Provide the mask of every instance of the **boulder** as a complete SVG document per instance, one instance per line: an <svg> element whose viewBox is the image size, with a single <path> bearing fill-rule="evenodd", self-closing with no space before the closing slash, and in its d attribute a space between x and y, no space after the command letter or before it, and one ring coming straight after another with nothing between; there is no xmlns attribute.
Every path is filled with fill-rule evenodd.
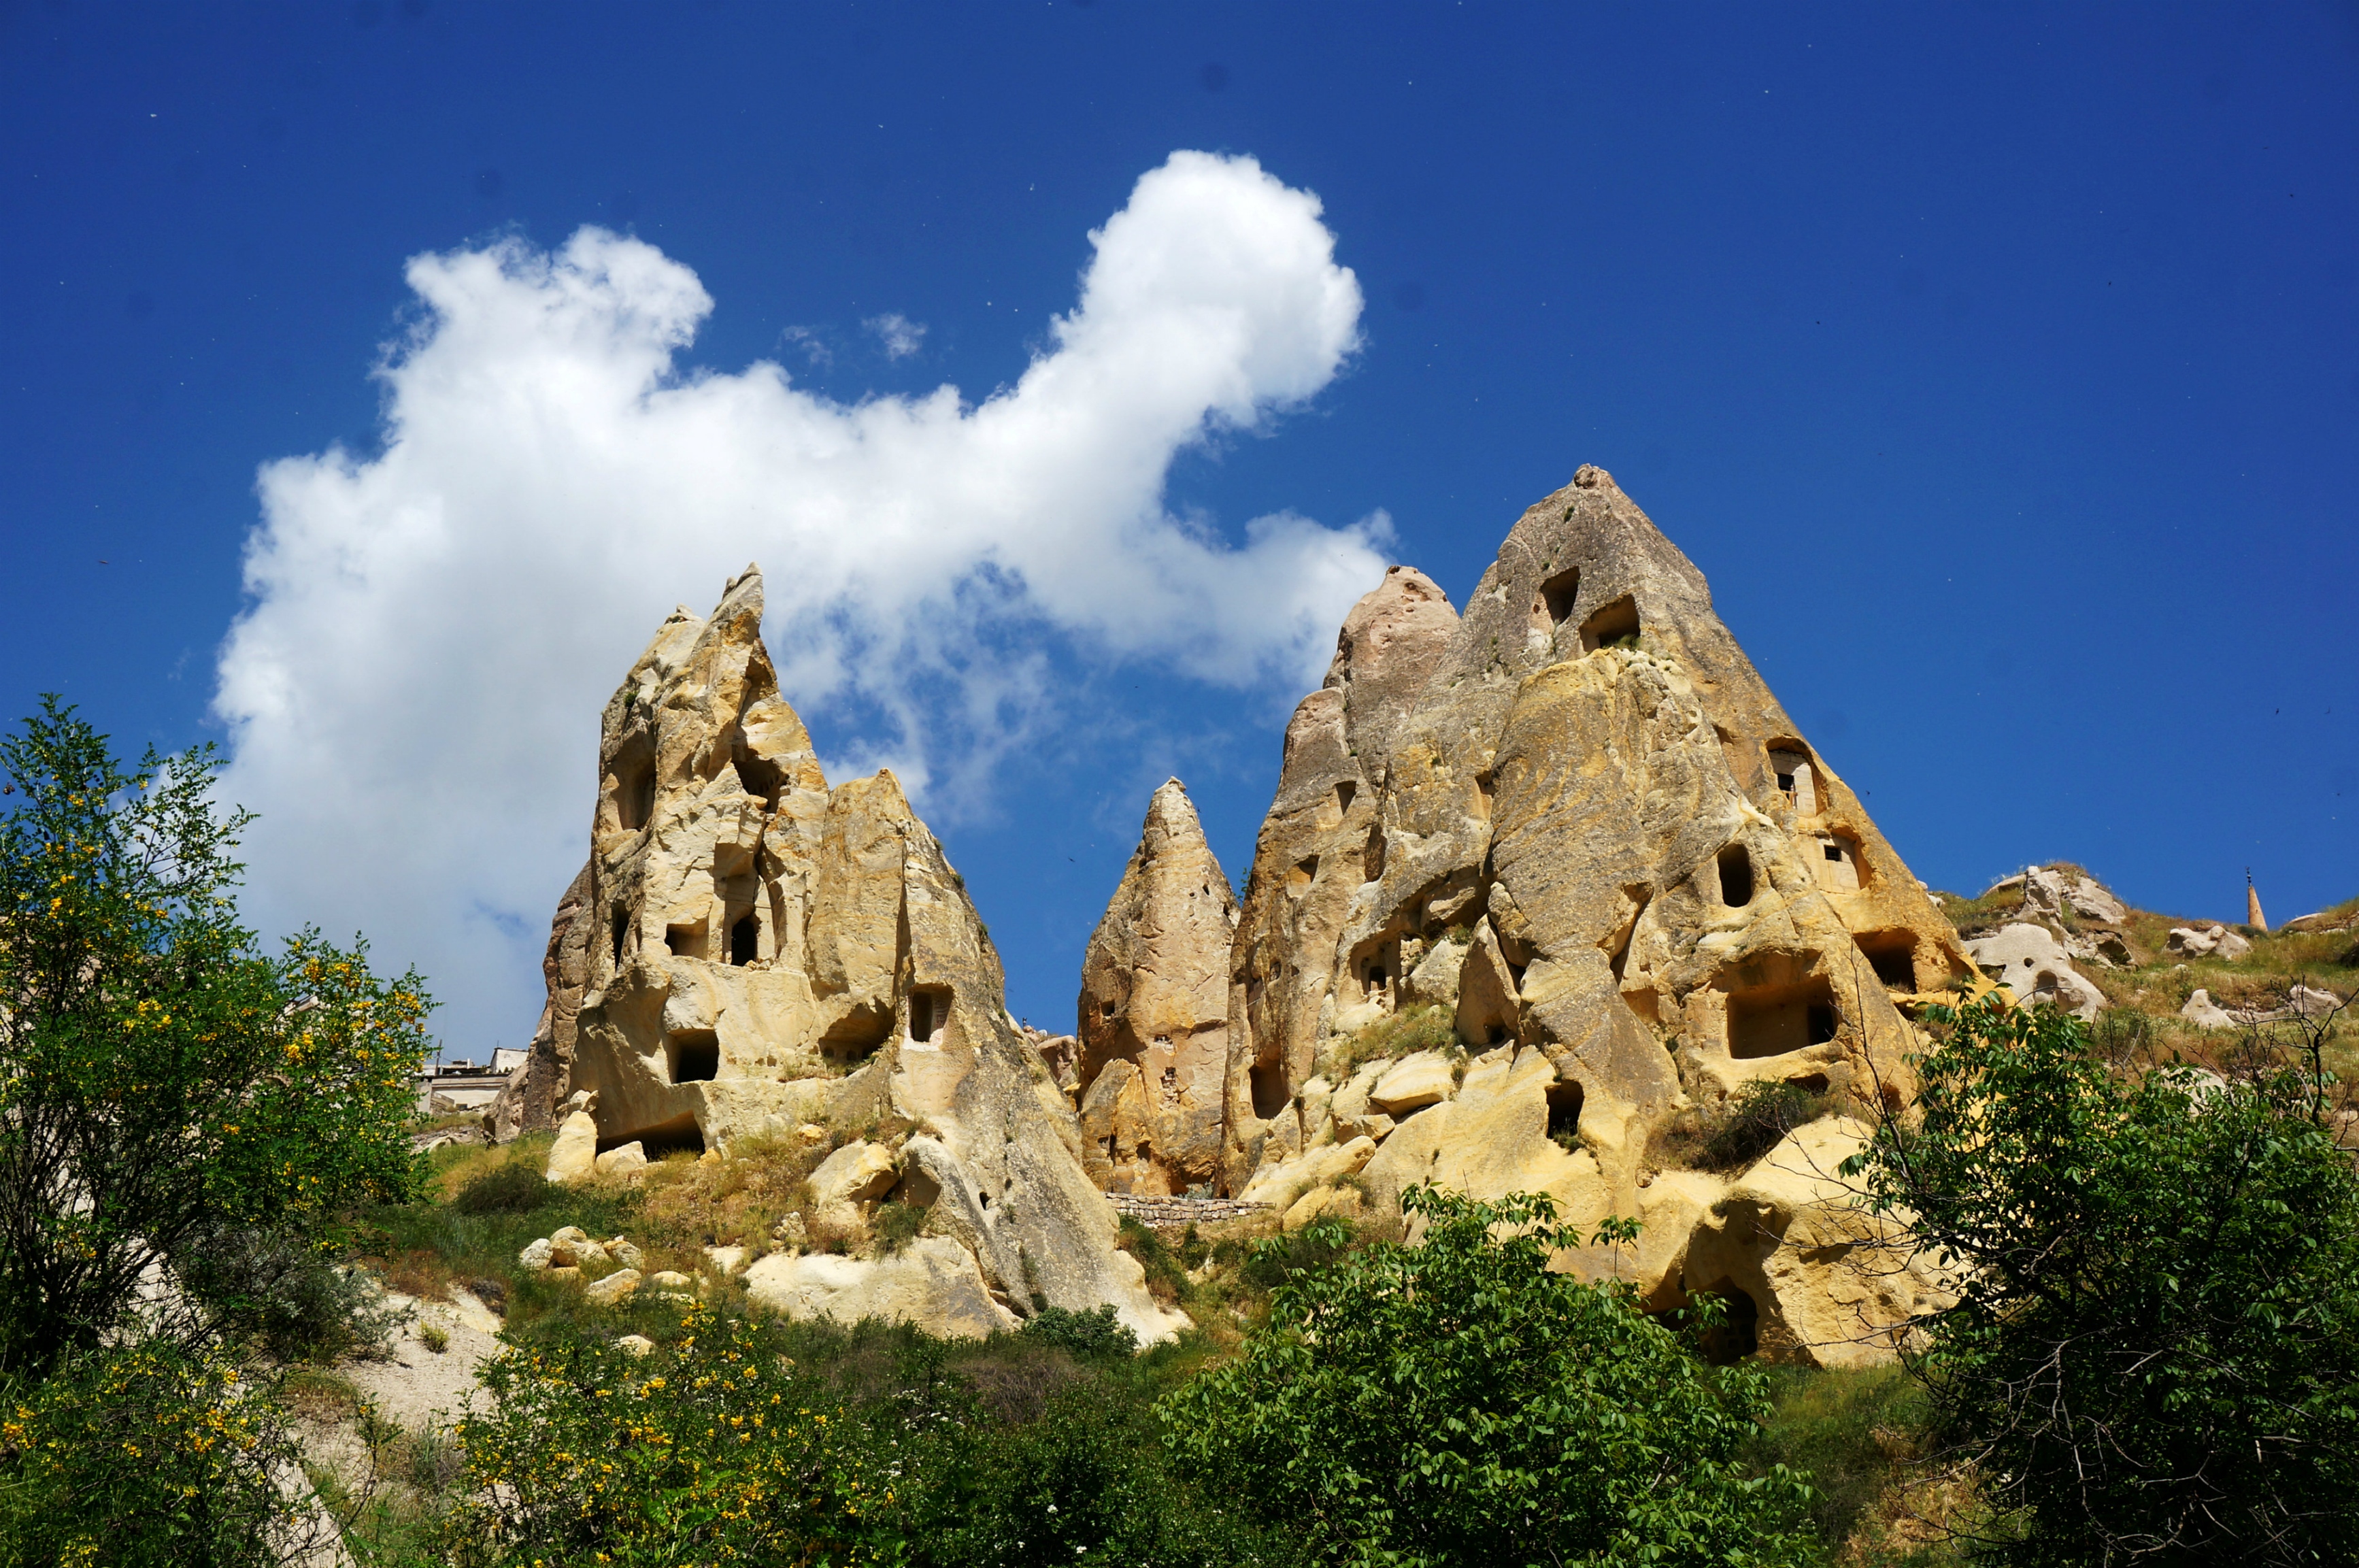
<svg viewBox="0 0 2359 1568"><path fill-rule="evenodd" d="M2055 935L2044 927L2020 922L2003 926L1997 932L1967 941L1963 945L1974 963L1992 979L2008 986L2017 1000L2027 1006L2053 1005L2092 1021L2104 1005L2104 993L2072 968L2069 955Z"/></svg>
<svg viewBox="0 0 2359 1568"><path fill-rule="evenodd" d="M675 1270L659 1270L649 1276L647 1282L651 1288L663 1292L677 1294L693 1291L694 1281L687 1275Z"/></svg>
<svg viewBox="0 0 2359 1568"><path fill-rule="evenodd" d="M861 1205L873 1203L889 1192L899 1178L899 1171L891 1151L881 1145L856 1139L832 1151L810 1178L817 1217L821 1225L845 1234L856 1229L864 1216Z"/></svg>
<svg viewBox="0 0 2359 1568"><path fill-rule="evenodd" d="M1359 1172L1377 1152L1375 1141L1364 1137L1312 1149L1286 1163L1264 1169L1239 1196L1240 1201L1250 1203L1292 1202L1297 1193L1332 1185Z"/></svg>
<svg viewBox="0 0 2359 1568"><path fill-rule="evenodd" d="M744 1247L732 1245L708 1245L703 1249L705 1255L718 1271L724 1277L735 1274L745 1263L748 1249Z"/></svg>
<svg viewBox="0 0 2359 1568"><path fill-rule="evenodd" d="M954 1240L922 1236L891 1257L869 1260L823 1253L794 1257L774 1253L757 1260L745 1271L745 1283L749 1299L799 1319L831 1318L848 1325L870 1317L915 1323L945 1337L981 1337L1020 1326L1017 1315L994 1298L971 1253ZM1161 1337L1169 1330L1159 1321L1148 1326Z"/></svg>
<svg viewBox="0 0 2359 1568"><path fill-rule="evenodd" d="M552 1242L548 1238L538 1238L527 1245L518 1255L519 1267L527 1271L537 1272L547 1269L550 1266L552 1256Z"/></svg>
<svg viewBox="0 0 2359 1568"><path fill-rule="evenodd" d="M1236 921L1237 903L1181 782L1172 778L1151 796L1137 847L1083 955L1073 1083L1081 1106L1083 1167L1101 1188L1145 1193L1173 1194L1213 1180L1220 1152L1226 1050L1229 953ZM1115 1064L1127 1065L1110 1091L1097 1086Z"/></svg>
<svg viewBox="0 0 2359 1568"><path fill-rule="evenodd" d="M2237 1026L2238 1020L2214 1002L2205 988L2196 988L2178 1013L2180 1017L2206 1029L2225 1029Z"/></svg>
<svg viewBox="0 0 2359 1568"><path fill-rule="evenodd" d="M596 1121L588 1112L575 1111L566 1117L552 1146L546 1171L547 1181L570 1184L585 1181L594 1174L599 1138Z"/></svg>
<svg viewBox="0 0 2359 1568"><path fill-rule="evenodd" d="M2222 925L2213 924L2209 926L2172 928L2166 941L2166 952L2172 956L2182 958L2212 956L2234 962L2248 955L2251 951L2251 942L2239 933Z"/></svg>
<svg viewBox="0 0 2359 1568"><path fill-rule="evenodd" d="M636 1291L642 1277L636 1269L623 1269L599 1279L584 1288L584 1298L597 1304L611 1306Z"/></svg>
<svg viewBox="0 0 2359 1568"><path fill-rule="evenodd" d="M2067 912L2082 920L2116 926L2127 920L2127 910L2121 901L2100 883L2069 867L2053 866L2031 871L2023 879L2026 907L2036 912L2060 918Z"/></svg>
<svg viewBox="0 0 2359 1568"><path fill-rule="evenodd" d="M998 1297L1085 1311L1111 1304L1151 1340L1184 1322L1156 1306L1085 1170L1073 1106L1006 1010L1002 963L959 875L890 772L830 785L803 723L784 699L761 634L763 579L752 567L730 582L710 617L676 610L624 677L602 713L585 870L561 898L552 930L544 1022L527 1054L517 1118L571 1105L559 1148L582 1147L562 1180L592 1173L597 1144L701 1149L710 1160L746 1137L791 1137L806 1127L926 1126L940 1159L927 1192L948 1211L933 1217Z"/></svg>
<svg viewBox="0 0 2359 1568"><path fill-rule="evenodd" d="M644 1268L644 1257L640 1247L621 1236L616 1236L605 1244L605 1250L612 1259L628 1269L640 1269Z"/></svg>
<svg viewBox="0 0 2359 1568"><path fill-rule="evenodd" d="M643 1176L648 1165L642 1143L634 1141L595 1156L594 1171L602 1177L629 1180Z"/></svg>
<svg viewBox="0 0 2359 1568"><path fill-rule="evenodd" d="M2288 992L2288 1011L2308 1018L2320 1018L2332 1013L2346 1005L2347 999L2327 990L2297 984Z"/></svg>
<svg viewBox="0 0 2359 1568"><path fill-rule="evenodd" d="M1412 1110L1436 1104L1450 1097L1457 1086L1451 1061L1440 1052L1429 1051L1413 1053L1390 1065L1368 1093L1369 1103L1383 1112L1397 1118Z"/></svg>
<svg viewBox="0 0 2359 1568"><path fill-rule="evenodd" d="M2324 932L2347 930L2359 921L2359 911L2344 910L2341 911L2323 911L2304 915L2287 921L2277 929L2282 933Z"/></svg>
<svg viewBox="0 0 2359 1568"><path fill-rule="evenodd" d="M652 1354L656 1348L654 1342L644 1335L634 1334L621 1336L614 1342L618 1348L636 1357L643 1358Z"/></svg>

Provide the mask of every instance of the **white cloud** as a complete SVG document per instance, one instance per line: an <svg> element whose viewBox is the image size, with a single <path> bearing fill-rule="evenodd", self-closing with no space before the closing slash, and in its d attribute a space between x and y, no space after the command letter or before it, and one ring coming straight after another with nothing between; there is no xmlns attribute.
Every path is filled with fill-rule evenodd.
<svg viewBox="0 0 2359 1568"><path fill-rule="evenodd" d="M900 312L891 312L864 320L863 324L881 340L888 359L897 360L914 354L919 351L928 330L925 324L913 321Z"/></svg>
<svg viewBox="0 0 2359 1568"><path fill-rule="evenodd" d="M813 367L823 370L832 367L834 354L824 340L812 329L799 325L791 325L782 330L780 343L792 345L803 353Z"/></svg>
<svg viewBox="0 0 2359 1568"><path fill-rule="evenodd" d="M1328 385L1355 344L1361 296L1309 193L1287 188L1250 160L1181 152L1139 180L1127 204L1095 233L1078 301L1015 386L971 404L954 388L842 404L803 392L772 362L733 374L679 374L674 361L713 305L692 271L644 242L586 227L552 255L516 240L414 258L407 275L426 310L379 370L386 396L381 454L332 452L266 464L245 569L251 601L223 648L215 707L233 735L226 793L263 813L248 842L252 912L266 931L312 919L333 931L369 931L387 962L418 962L450 1006L440 1023L456 1047L518 1042L531 1026L547 911L586 851L599 709L673 603L703 613L749 558L766 567L770 643L792 699L858 717L864 766L891 760L938 811L987 784L994 762L1049 716L1051 650L1155 662L1232 688L1295 691L1316 681L1343 610L1381 575L1382 516L1334 529L1284 511L1251 521L1239 546L1167 509L1161 491L1173 457L1212 433L1254 429Z"/></svg>

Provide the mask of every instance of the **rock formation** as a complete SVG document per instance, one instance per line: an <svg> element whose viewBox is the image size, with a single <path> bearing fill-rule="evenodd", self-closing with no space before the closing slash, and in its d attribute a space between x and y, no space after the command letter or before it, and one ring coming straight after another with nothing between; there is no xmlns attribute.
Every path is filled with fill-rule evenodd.
<svg viewBox="0 0 2359 1568"><path fill-rule="evenodd" d="M1085 1310L1110 1302L1145 1340L1167 1336L1180 1321L1151 1301L1136 1261L1115 1250L1116 1218L1082 1170L1071 1106L1004 1009L1001 963L956 874L889 772L829 788L800 719L782 698L759 634L762 581L749 567L708 620L677 609L605 706L590 863L560 903L547 965L549 1002L530 1055L512 1083L513 1126L548 1126L560 1099L586 1103L599 1149L713 1149L756 1133L788 1137L808 1123L865 1129L895 1195L929 1212L920 1242L884 1258L778 1259L763 1283L790 1307L841 1298L957 1331L1013 1323L1042 1304Z"/></svg>
<svg viewBox="0 0 2359 1568"><path fill-rule="evenodd" d="M1138 846L1085 953L1078 1008L1078 1091L1083 1165L1102 1188L1126 1192L1166 1195L1209 1188L1217 1179L1227 1063L1229 953L1237 920L1237 902L1180 782L1175 778L1152 796Z"/></svg>
<svg viewBox="0 0 2359 1568"><path fill-rule="evenodd" d="M1825 1339L1826 1314L1788 1322L1790 1289L1736 1268L1723 1199L1822 1181L1820 1171L1776 1174L1783 1147L1738 1180L1659 1169L1649 1144L1680 1117L1712 1111L1755 1080L1792 1082L1861 1111L1904 1104L1915 1088L1906 1057L1920 1042L1893 1002L1974 974L1951 929L1843 781L1783 712L1714 613L1703 577L1599 468L1582 467L1571 484L1523 514L1460 618L1430 579L1398 566L1350 613L1327 679L1294 713L1232 947L1222 1186L1297 1208L1344 1180L1376 1204L1429 1178L1487 1196L1519 1188L1549 1192L1577 1225L1636 1214L1649 1225L1636 1268L1651 1300L1670 1307L1692 1290L1743 1292L1760 1312L1764 1342L1803 1346ZM1415 1023L1453 1034L1465 1062L1350 1063L1353 1045ZM1863 1345L1903 1309L1861 1278L1829 1290L1854 1307ZM1704 1278L1684 1263L1690 1237L1714 1234Z"/></svg>

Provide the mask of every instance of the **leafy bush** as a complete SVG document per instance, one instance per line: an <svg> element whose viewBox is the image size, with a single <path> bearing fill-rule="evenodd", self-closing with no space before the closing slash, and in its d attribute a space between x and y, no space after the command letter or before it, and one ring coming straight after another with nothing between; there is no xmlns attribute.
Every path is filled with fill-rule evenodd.
<svg viewBox="0 0 2359 1568"><path fill-rule="evenodd" d="M556 1194L541 1170L526 1160L511 1160L471 1178L460 1191L450 1206L463 1214L531 1213L548 1204Z"/></svg>
<svg viewBox="0 0 2359 1568"><path fill-rule="evenodd" d="M142 1292L148 1269L190 1258L198 1242L226 1228L260 1227L331 1239L351 1205L413 1194L420 1170L403 1136L414 1107L408 1075L424 1060L427 998L415 973L389 982L371 974L363 944L343 951L306 931L268 957L235 917L234 848L244 813L217 814L210 799L216 766L206 750L121 768L102 737L53 699L0 746L6 809L0 820L0 1374L29 1375L125 1332L167 1333L193 1346L214 1331L202 1295Z"/></svg>
<svg viewBox="0 0 2359 1568"><path fill-rule="evenodd" d="M767 1349L749 1323L720 1321L702 1306L690 1309L690 1333L667 1357L642 1362L613 1344L568 1332L494 1359L481 1373L494 1406L460 1422L466 1497L451 1516L448 1549L458 1564L522 1565L538 1562L749 1562L868 1563L899 1560L899 1532L890 1518L897 1486L890 1433L878 1433L855 1408Z"/></svg>
<svg viewBox="0 0 2359 1568"><path fill-rule="evenodd" d="M1082 1312L1052 1306L1035 1314L1019 1331L1026 1336L1084 1357L1114 1355L1135 1355L1139 1345L1134 1330L1120 1321L1113 1305L1107 1304Z"/></svg>
<svg viewBox="0 0 2359 1568"><path fill-rule="evenodd" d="M0 1388L0 1563L106 1565L110 1568L225 1568L299 1559L310 1536L327 1528L292 1519L277 1477L294 1472L295 1452L265 1390L247 1386L227 1364L190 1355L168 1341L150 1341L105 1350L69 1353L40 1381Z"/></svg>
<svg viewBox="0 0 2359 1568"><path fill-rule="evenodd" d="M1249 1282L1266 1290L1277 1290L1300 1272L1331 1265L1346 1252L1353 1241L1354 1228L1348 1219L1329 1214L1294 1231L1256 1240L1248 1249L1242 1273Z"/></svg>
<svg viewBox="0 0 2359 1568"><path fill-rule="evenodd" d="M2224 1085L2177 1066L2118 1076L2091 1051L2087 1029L2068 1014L1988 1002L1933 1013L1951 1036L1919 1064L1921 1124L1887 1121L1844 1172L1864 1177L1872 1202L1953 1266L1957 1305L1927 1317L1931 1349L1914 1364L1953 1456L1975 1462L2024 1538L1993 1544L1993 1555L2028 1564L2240 1560L2266 1563L2347 1561L2359 1532L2359 1176L2322 1124L2321 1082L2289 1071Z"/></svg>
<svg viewBox="0 0 2359 1568"><path fill-rule="evenodd" d="M235 1342L250 1344L276 1361L329 1363L349 1355L372 1353L381 1346L398 1316L366 1278L338 1263L332 1251L286 1227L226 1226L200 1229L179 1249L174 1262L189 1292L206 1303L213 1328Z"/></svg>
<svg viewBox="0 0 2359 1568"><path fill-rule="evenodd" d="M1758 1368L1710 1369L1642 1311L1626 1283L1587 1284L1547 1268L1552 1253L1582 1244L1543 1195L1516 1194L1488 1203L1425 1186L1404 1194L1404 1209L1427 1224L1421 1246L1380 1244L1296 1275L1276 1293L1268 1326L1250 1336L1239 1356L1167 1397L1160 1407L1168 1443L1184 1467L1298 1538L1313 1563L1441 1565L1565 1562L1725 1565L1799 1562L1804 1540L1787 1526L1808 1489L1784 1468L1745 1480L1737 1461L1767 1404ZM1627 1224L1608 1227L1616 1241L1636 1234Z"/></svg>

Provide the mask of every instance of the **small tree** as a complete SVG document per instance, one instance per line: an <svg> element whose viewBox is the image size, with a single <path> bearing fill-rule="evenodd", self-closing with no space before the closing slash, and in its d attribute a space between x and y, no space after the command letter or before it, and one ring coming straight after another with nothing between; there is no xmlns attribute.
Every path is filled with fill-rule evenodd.
<svg viewBox="0 0 2359 1568"><path fill-rule="evenodd" d="M1737 1455L1767 1408L1764 1377L1756 1367L1712 1370L1642 1310L1626 1282L1586 1283L1548 1268L1552 1253L1582 1244L1544 1195L1516 1194L1488 1203L1426 1186L1404 1194L1403 1209L1427 1222L1420 1245L1379 1244L1295 1277L1276 1293L1268 1326L1252 1335L1237 1358L1175 1392L1160 1407L1169 1443L1207 1486L1249 1500L1271 1524L1297 1531L1311 1562L1409 1565L1598 1563L1741 1565L1799 1561L1803 1541L1786 1528L1808 1490L1784 1468L1745 1480ZM1622 1221L1597 1239L1630 1240L1636 1226Z"/></svg>
<svg viewBox="0 0 2359 1568"><path fill-rule="evenodd" d="M1930 1393L1939 1434L1957 1456L1975 1462L2016 1539L1987 1543L1996 1555L2025 1563L2350 1562L2359 1532L2359 1180L2319 1118L2321 1083L2298 1072L2261 1073L2227 1085L2180 1065L2113 1071L2092 1051L2085 1028L2068 1014L1985 1001L1931 1013L1950 1037L1920 1062L1919 1121L1890 1117L1845 1172L1864 1178L1869 1198L1952 1269L1957 1303L1925 1319L1930 1348L1911 1364Z"/></svg>
<svg viewBox="0 0 2359 1568"><path fill-rule="evenodd" d="M284 1255L253 1238L274 1236L314 1247L349 1205L411 1195L419 1166L404 1138L429 1002L415 973L388 983L369 973L363 946L342 950L306 931L269 958L238 920L232 895L240 867L228 857L247 815L215 812L209 797L216 765L208 750L122 770L101 735L54 700L0 744L0 1378L38 1378L68 1354L131 1334L159 1334L191 1346L225 1323L270 1311L252 1299L253 1273L222 1267L232 1255Z"/></svg>

